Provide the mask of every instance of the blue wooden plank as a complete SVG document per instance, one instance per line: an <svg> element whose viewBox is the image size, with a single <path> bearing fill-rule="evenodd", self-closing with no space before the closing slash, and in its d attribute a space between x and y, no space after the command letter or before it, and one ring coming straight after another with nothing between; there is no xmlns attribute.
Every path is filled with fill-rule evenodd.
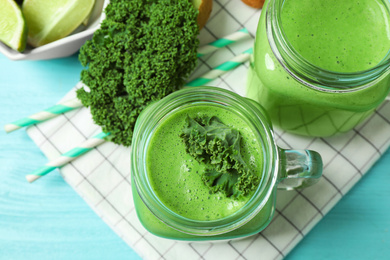
<svg viewBox="0 0 390 260"><path fill-rule="evenodd" d="M55 171L32 184L26 182L24 175L43 165L47 160L23 129L9 134L0 130L0 259L139 259L138 255L101 220L77 194L65 183L59 173ZM69 58L47 61L27 61L13 62L0 55L0 122L2 126L6 123L24 116L53 104L66 94L78 81L81 68L76 55Z"/></svg>
<svg viewBox="0 0 390 260"><path fill-rule="evenodd" d="M388 259L390 252L390 161L390 148L373 167L351 190L299 244L288 256L286 259L290 260L301 259L315 259L319 260L326 259Z"/></svg>

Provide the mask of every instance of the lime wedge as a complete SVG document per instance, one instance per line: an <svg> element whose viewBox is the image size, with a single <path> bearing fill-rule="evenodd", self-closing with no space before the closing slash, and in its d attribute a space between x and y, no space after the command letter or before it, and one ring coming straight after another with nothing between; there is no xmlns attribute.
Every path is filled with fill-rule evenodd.
<svg viewBox="0 0 390 260"><path fill-rule="evenodd" d="M12 0L0 0L0 41L1 41L11 48L20 52L21 52L25 49L26 45L27 28L26 27L24 18L20 9L16 2Z"/></svg>
<svg viewBox="0 0 390 260"><path fill-rule="evenodd" d="M95 0L37 0L24 0L22 10L24 15L29 29L28 38L28 43L33 46L36 47L52 42L67 36L79 26L86 18L90 13L93 7Z"/></svg>

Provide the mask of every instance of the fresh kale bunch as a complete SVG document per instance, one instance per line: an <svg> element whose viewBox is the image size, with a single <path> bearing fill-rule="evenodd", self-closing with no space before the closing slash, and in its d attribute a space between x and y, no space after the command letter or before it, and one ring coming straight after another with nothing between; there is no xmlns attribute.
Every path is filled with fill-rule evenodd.
<svg viewBox="0 0 390 260"><path fill-rule="evenodd" d="M134 124L140 112L151 102L162 98L183 86L186 79L196 66L197 58L196 54L199 43L197 37L199 30L196 20L198 12L188 0L112 0L105 10L106 18L102 23L100 29L95 32L92 39L82 46L78 59L85 68L81 74L81 81L90 88L77 90L77 96L83 105L90 108L95 123L101 126L104 132L110 132L110 141L127 146L131 145Z"/></svg>
<svg viewBox="0 0 390 260"><path fill-rule="evenodd" d="M254 174L249 168L241 155L241 136L238 131L224 124L216 117L201 116L193 118L187 116L185 126L180 136L183 140L186 148L186 152L199 162L207 165L205 172L201 173L201 177L203 181L210 189L212 193L220 192L224 193L227 197L233 196L234 197L244 196L256 189L259 183L259 177Z"/></svg>

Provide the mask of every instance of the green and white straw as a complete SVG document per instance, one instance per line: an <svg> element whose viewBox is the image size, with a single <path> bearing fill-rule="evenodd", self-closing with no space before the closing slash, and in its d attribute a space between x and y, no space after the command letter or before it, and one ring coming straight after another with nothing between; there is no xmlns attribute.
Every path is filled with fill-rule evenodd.
<svg viewBox="0 0 390 260"><path fill-rule="evenodd" d="M29 116L5 125L4 128L6 132L11 132L15 130L19 129L23 127L35 124L40 123L44 121L55 117L63 113L73 110L82 106L81 102L76 98L69 100L59 104L53 106L44 110Z"/></svg>
<svg viewBox="0 0 390 260"><path fill-rule="evenodd" d="M65 165L71 161L86 153L91 150L95 147L105 142L104 138L110 135L108 133L104 133L102 132L98 134L87 140L78 146L61 155L56 159L47 163L47 164L31 173L26 176L27 181L31 183L41 177L49 173L53 170L57 168L61 167Z"/></svg>
<svg viewBox="0 0 390 260"><path fill-rule="evenodd" d="M236 56L232 59L217 66L210 71L206 73L202 76L191 81L187 83L184 87L195 87L202 86L210 82L229 71L234 69L240 65L241 64L249 60L252 53L253 53L253 49L251 48Z"/></svg>
<svg viewBox="0 0 390 260"><path fill-rule="evenodd" d="M201 57L205 55L215 51L226 46L246 38L250 38L250 35L247 29L243 28L243 29L224 37L217 40L211 43L205 45L198 48L198 52L197 57Z"/></svg>
<svg viewBox="0 0 390 260"><path fill-rule="evenodd" d="M64 102L56 105L42 111L21 119L5 125L5 131L9 133L18 129L42 122L77 108L82 107L81 102L76 98ZM224 37L204 46L198 48L198 57L202 56L217 50L221 48L250 36L249 32L244 28L230 35ZM211 71L199 79L190 82L190 85L187 84L186 86L192 86L196 83L200 86L212 80L205 81L208 77L213 79L223 74L228 70L233 69L243 62L239 60L243 58L247 59L248 58L245 53L238 56L230 62L222 64L215 69L218 71ZM204 83L199 85L202 81Z"/></svg>

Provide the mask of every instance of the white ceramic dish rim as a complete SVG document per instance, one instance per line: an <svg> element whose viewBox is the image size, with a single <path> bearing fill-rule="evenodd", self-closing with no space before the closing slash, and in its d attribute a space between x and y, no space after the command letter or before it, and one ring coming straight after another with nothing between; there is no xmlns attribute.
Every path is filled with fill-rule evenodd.
<svg viewBox="0 0 390 260"><path fill-rule="evenodd" d="M29 48L28 46L24 52L18 52L12 49L4 44L0 42L0 52L8 58L12 60L38 60L51 59L69 56L73 54L78 51L80 47L84 44L86 40L91 38L93 34L100 26L101 21L105 18L104 12L102 11L106 7L109 2L108 0L96 0L94 8L91 12L91 18L92 22L83 30L79 32L74 33L68 36L48 44L35 48Z"/></svg>

